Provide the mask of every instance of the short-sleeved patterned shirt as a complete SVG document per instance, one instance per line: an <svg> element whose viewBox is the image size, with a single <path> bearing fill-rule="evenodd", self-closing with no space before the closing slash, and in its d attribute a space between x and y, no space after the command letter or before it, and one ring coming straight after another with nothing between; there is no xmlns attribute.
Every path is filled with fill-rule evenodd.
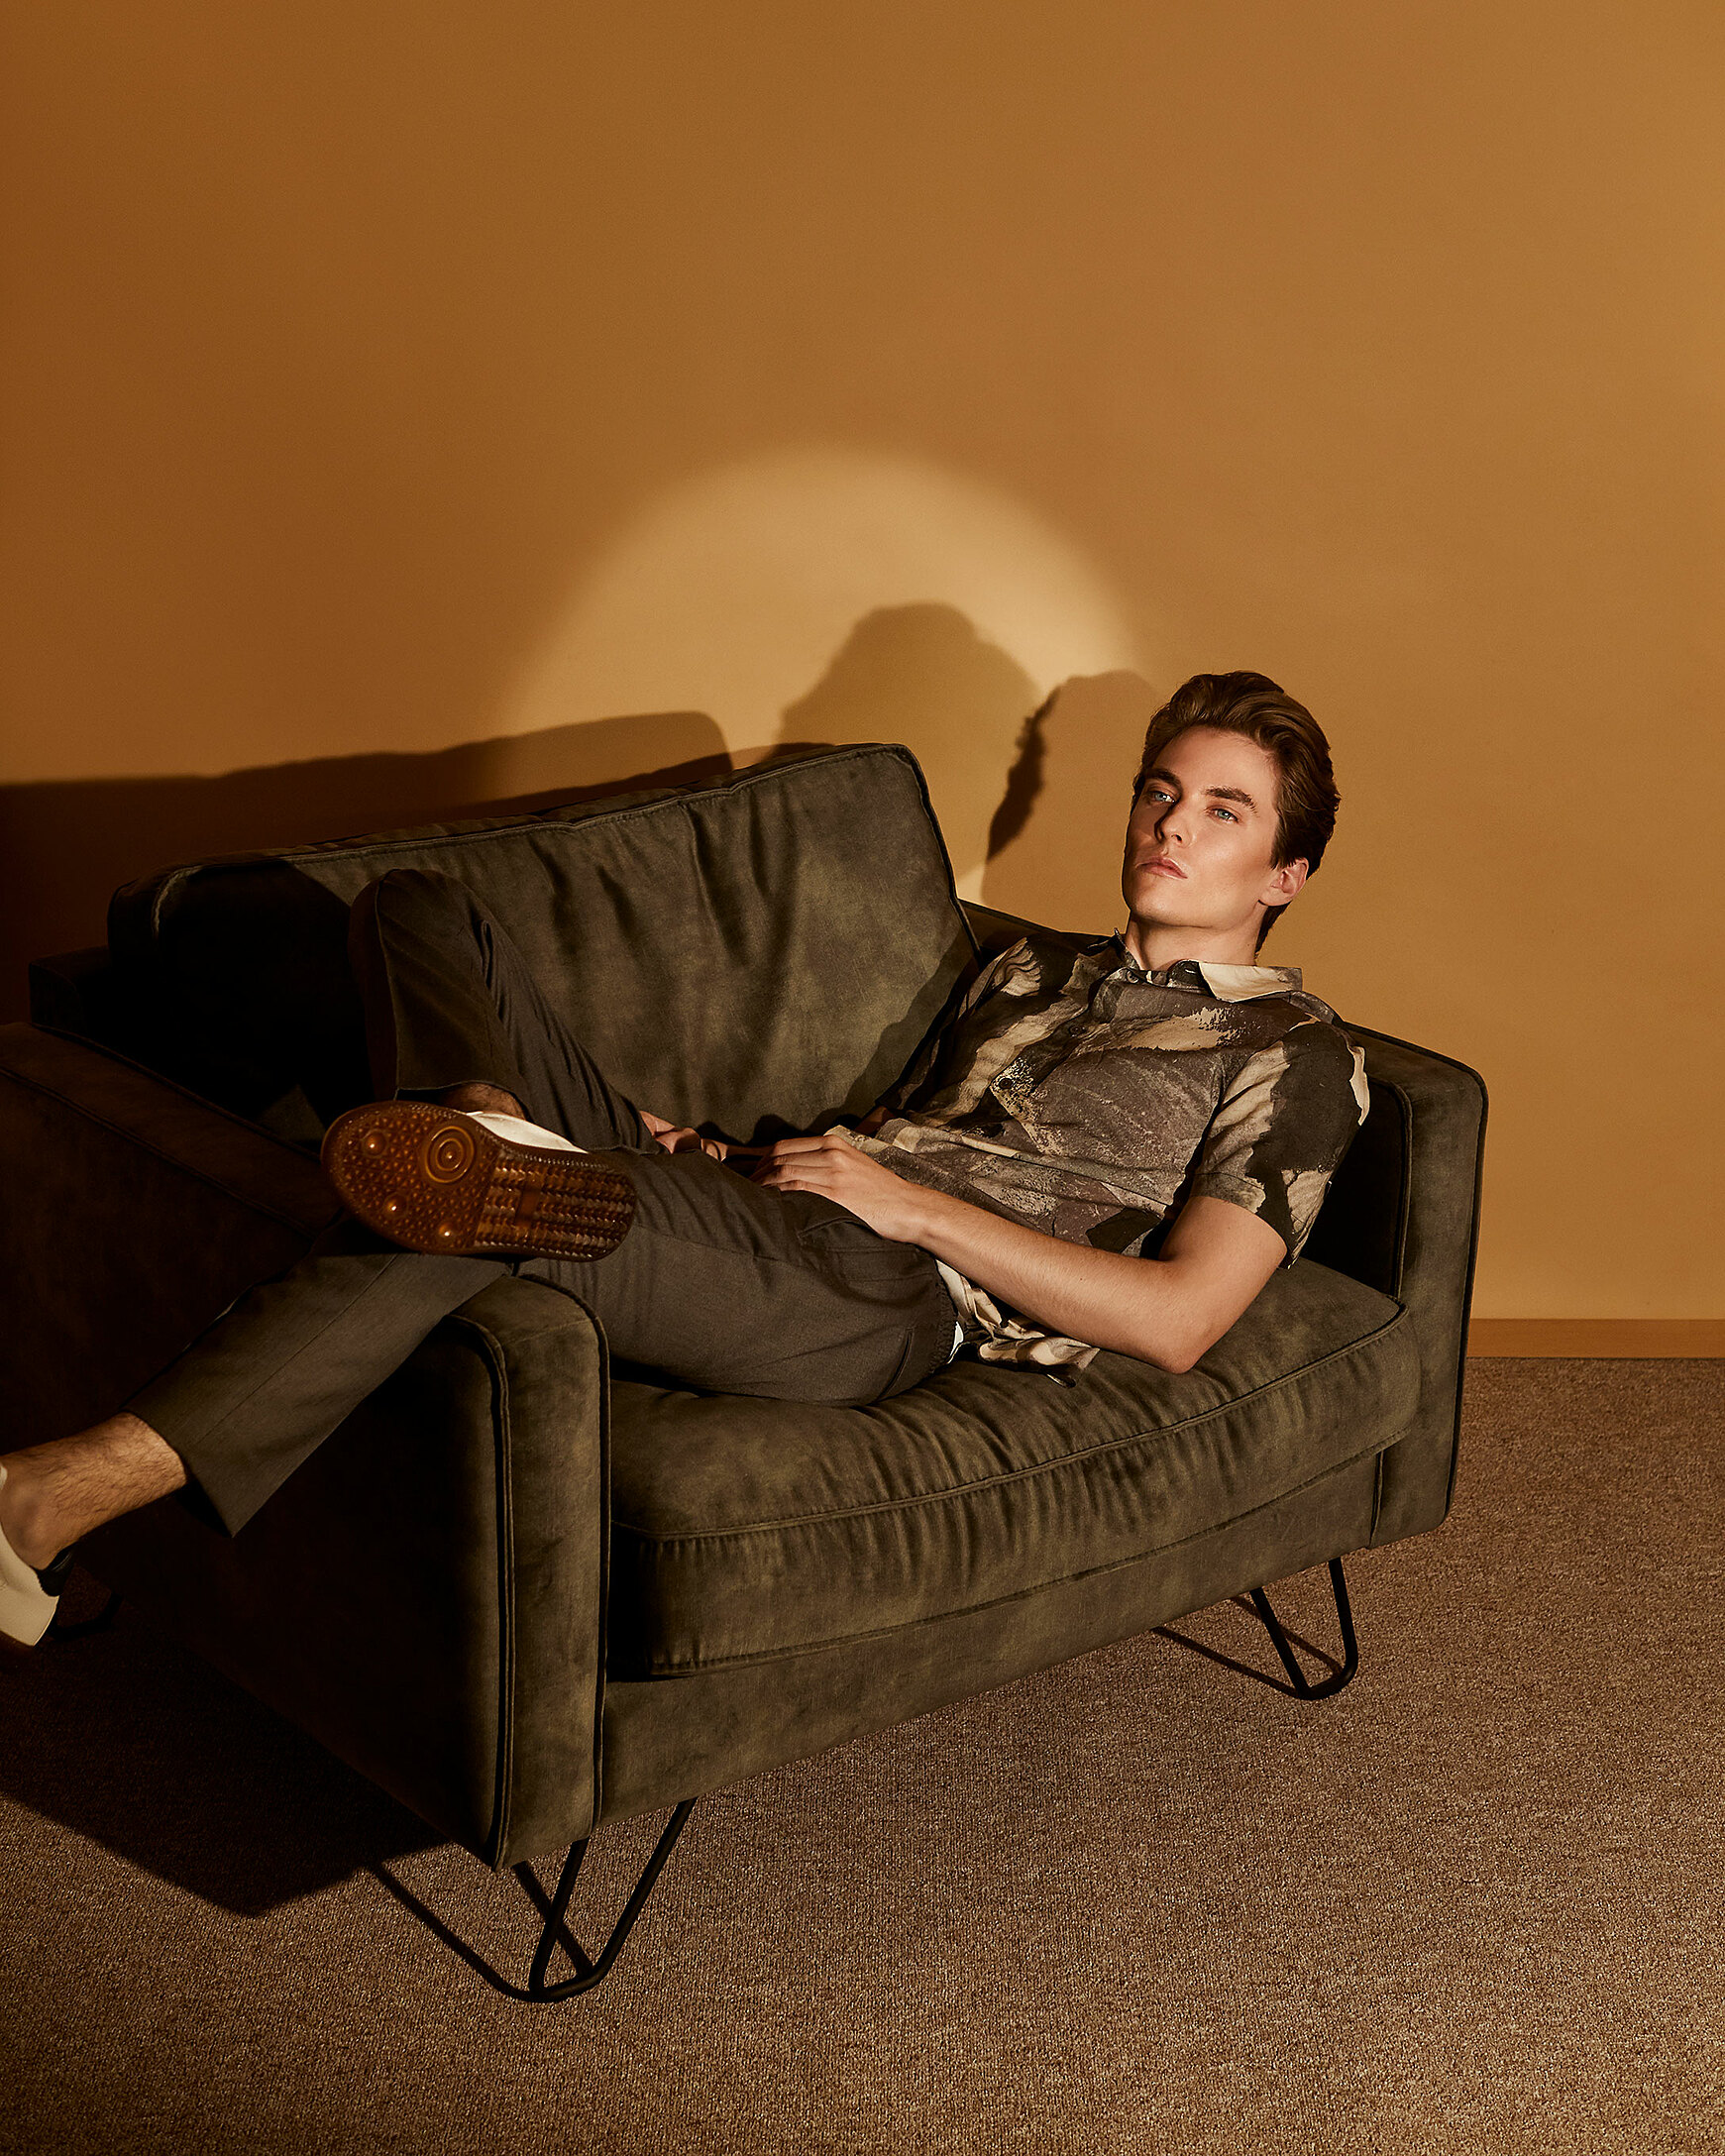
<svg viewBox="0 0 1725 2156"><path fill-rule="evenodd" d="M1130 1255L1151 1254L1189 1196L1212 1196L1255 1214L1282 1236L1291 1264L1308 1236L1331 1177L1367 1110L1362 1058L1324 1002L1303 992L1298 969L1215 966L1187 960L1146 976L1117 935L1089 942L1035 933L995 957L888 1101L893 1112L874 1135L851 1140L903 1176L1066 1240ZM1089 1345L1040 1332L942 1265L969 1343L984 1359L1083 1366L1097 1351Z"/></svg>

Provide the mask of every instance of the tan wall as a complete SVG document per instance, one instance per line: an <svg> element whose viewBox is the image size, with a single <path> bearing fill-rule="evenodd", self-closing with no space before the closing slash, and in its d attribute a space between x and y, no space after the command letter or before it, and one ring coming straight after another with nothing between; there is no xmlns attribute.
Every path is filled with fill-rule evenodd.
<svg viewBox="0 0 1725 2156"><path fill-rule="evenodd" d="M196 0L22 2L10 11L12 341L3 405L14 437L5 582L7 995L16 1008L19 954L95 938L109 886L176 854L331 832L801 740L905 737L925 760L967 890L1065 924L1111 925L1122 785L1148 702L1200 667L1257 666L1309 701L1333 733L1347 806L1333 859L1269 946L1348 1014L1475 1062L1495 1099L1479 1308L1488 1315L1704 1317L1724 1311L1719 1143L1720 450L1722 16L1716 6L1212 0L574 6L567 0L306 0L278 9ZM1041 726L1043 787L1017 838L984 863L1019 730L1049 689L1076 675Z"/></svg>

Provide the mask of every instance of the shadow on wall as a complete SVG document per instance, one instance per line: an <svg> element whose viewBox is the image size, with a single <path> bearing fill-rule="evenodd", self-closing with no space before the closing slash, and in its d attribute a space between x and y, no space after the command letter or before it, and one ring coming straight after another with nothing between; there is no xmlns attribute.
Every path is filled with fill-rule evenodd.
<svg viewBox="0 0 1725 2156"><path fill-rule="evenodd" d="M1034 684L1011 656L981 636L962 612L944 603L878 609L857 624L817 685L786 709L779 746L880 739L905 742L918 758L941 823L961 896L1049 924L1104 931L1121 921L1120 859L1131 791L1145 731L1161 700L1140 676L1123 671L1070 680L1041 701Z"/></svg>
<svg viewBox="0 0 1725 2156"><path fill-rule="evenodd" d="M1122 924L1125 915L1120 885L1124 833L1144 734L1162 700L1139 675L1118 672L1068 681L1025 720L1017 740L1015 757L988 833L980 895L986 906L1062 927L1102 932Z"/></svg>
<svg viewBox="0 0 1725 2156"><path fill-rule="evenodd" d="M430 822L511 813L647 787L697 783L754 761L859 740L904 741L922 765L963 896L1069 928L1106 929L1118 923L1120 839L1139 745L1157 697L1136 675L1111 674L1071 681L1043 701L1025 672L950 605L916 604L877 610L859 621L815 686L786 708L778 737L761 747L730 752L712 718L689 712L639 714L551 728L420 754L381 753L246 770L218 777L123 778L0 787L0 1019L25 1015L29 959L104 941L107 899L117 886L172 863Z"/></svg>
<svg viewBox="0 0 1725 2156"><path fill-rule="evenodd" d="M796 743L891 740L907 745L922 767L962 896L978 897L977 879L986 861L990 829L1028 714L1040 701L1034 682L1011 656L981 636L961 610L946 604L927 603L877 609L858 622L816 685L785 709L777 750Z"/></svg>
<svg viewBox="0 0 1725 2156"><path fill-rule="evenodd" d="M679 712L611 718L420 754L382 753L244 770L218 777L171 777L54 782L0 788L0 1019L25 1015L29 960L105 941L107 899L121 884L174 863L421 824L502 814L642 787L690 784L727 772L732 764L716 724L702 714Z"/></svg>

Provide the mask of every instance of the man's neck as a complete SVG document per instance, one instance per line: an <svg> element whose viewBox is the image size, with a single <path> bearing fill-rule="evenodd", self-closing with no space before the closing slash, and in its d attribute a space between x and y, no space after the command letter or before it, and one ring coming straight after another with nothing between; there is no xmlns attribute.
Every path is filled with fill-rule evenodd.
<svg viewBox="0 0 1725 2156"><path fill-rule="evenodd" d="M1163 927L1131 919L1122 937L1128 953L1145 974L1164 971L1182 959L1217 966L1256 966L1259 962L1254 944L1255 926L1222 932Z"/></svg>

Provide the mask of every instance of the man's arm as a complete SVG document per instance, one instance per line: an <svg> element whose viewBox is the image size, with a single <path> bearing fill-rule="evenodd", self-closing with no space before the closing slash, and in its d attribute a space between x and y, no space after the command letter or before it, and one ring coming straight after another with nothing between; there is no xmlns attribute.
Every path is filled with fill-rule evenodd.
<svg viewBox="0 0 1725 2156"><path fill-rule="evenodd" d="M1187 1370L1241 1315L1287 1254L1281 1236L1261 1220L1223 1199L1197 1196L1185 1204L1156 1257L1130 1257L1069 1242L907 1180L834 1135L786 1139L773 1146L753 1178L771 1188L811 1190L850 1210L888 1240L916 1243L981 1287L1046 1328L1177 1372Z"/></svg>

